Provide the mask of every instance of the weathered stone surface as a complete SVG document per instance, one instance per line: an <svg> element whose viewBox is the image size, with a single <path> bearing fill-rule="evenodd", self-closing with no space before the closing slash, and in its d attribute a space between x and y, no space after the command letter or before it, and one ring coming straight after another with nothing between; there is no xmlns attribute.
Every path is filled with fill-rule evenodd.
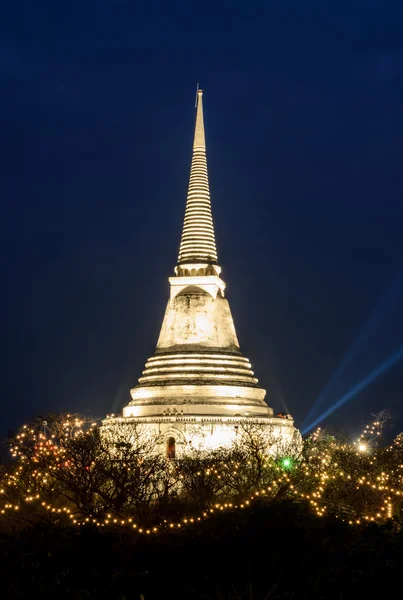
<svg viewBox="0 0 403 600"><path fill-rule="evenodd" d="M228 350L234 352L239 351L239 345L229 305L227 299L219 296L214 300L208 293L183 293L168 302L157 346L158 350L168 348L172 351L186 350L187 345L192 344L194 348L218 348L222 351Z"/></svg>

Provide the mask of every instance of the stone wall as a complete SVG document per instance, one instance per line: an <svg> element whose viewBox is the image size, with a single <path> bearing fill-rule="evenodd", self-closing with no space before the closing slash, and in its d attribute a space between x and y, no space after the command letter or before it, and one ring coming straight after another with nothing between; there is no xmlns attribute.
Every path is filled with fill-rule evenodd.
<svg viewBox="0 0 403 600"><path fill-rule="evenodd" d="M181 293L168 302L156 350L170 350L175 351L186 350L189 346L205 348L219 348L223 351L239 351L239 345L228 301L219 295L215 299L210 295L204 292Z"/></svg>

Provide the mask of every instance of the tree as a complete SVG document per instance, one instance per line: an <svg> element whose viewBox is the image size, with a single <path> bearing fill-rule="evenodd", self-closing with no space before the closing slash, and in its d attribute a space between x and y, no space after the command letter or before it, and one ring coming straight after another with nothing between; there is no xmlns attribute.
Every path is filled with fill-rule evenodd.
<svg viewBox="0 0 403 600"><path fill-rule="evenodd" d="M364 431L359 440L353 441L345 437L318 430L301 444L298 439L285 446L280 446L271 431L259 423L247 422L239 425L235 443L230 447L209 451L189 447L185 456L170 460L161 455L161 441L158 436L152 436L145 425L122 422L110 430L100 429L96 423L76 415L48 415L21 429L9 442L13 459L12 463L0 466L0 515L4 516L3 527L15 529L40 522L75 524L91 521L99 524L130 519L148 525L162 522L174 514L179 521L186 515L216 507L247 506L258 498L267 503L287 498L299 503L307 503L319 517L327 514L355 524L371 521L383 522L400 515L403 495L403 443L401 434L387 447L380 442L386 419L378 416Z"/></svg>

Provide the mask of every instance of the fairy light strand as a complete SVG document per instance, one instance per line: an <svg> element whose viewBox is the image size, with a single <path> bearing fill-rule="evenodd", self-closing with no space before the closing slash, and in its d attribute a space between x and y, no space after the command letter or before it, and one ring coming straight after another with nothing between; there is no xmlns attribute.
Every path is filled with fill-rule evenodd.
<svg viewBox="0 0 403 600"><path fill-rule="evenodd" d="M90 474L96 466L96 459L86 464L79 464L69 454L69 441L87 436L90 440L96 430L96 423L68 415L64 422L58 424L58 431L48 434L33 426L24 426L13 442L10 449L15 462L10 470L1 476L0 502L3 497L5 503L0 505L0 517L17 519L28 504L37 506L37 510L59 517L57 521L80 527L90 524L100 527L126 527L136 531L140 534L151 535L169 531L180 531L190 526L194 526L215 515L230 511L243 511L251 507L259 498L272 499L282 490L285 495L307 503L319 518L329 513L351 525L361 525L367 522L381 522L392 518L403 497L403 434L399 434L390 446L380 449L378 441L381 437L383 424L381 420L376 420L365 428L355 443L341 442L331 438L319 428L305 441L302 455L297 461L285 457L276 463L272 458L266 459L271 468L272 479L269 485L263 485L246 494L242 501L218 501L191 515L187 515L179 520L164 520L153 525L137 522L135 516L114 515L110 510L102 518L93 513L86 515L75 506L71 499L61 503L58 473L62 472L78 479ZM236 463L206 468L198 471L196 477L218 480L231 476L235 479L242 475L243 464ZM350 503L340 500L337 493L341 486L350 496ZM21 489L24 481L29 481L28 487ZM133 467L126 465L128 472ZM167 466L172 469L172 463Z"/></svg>

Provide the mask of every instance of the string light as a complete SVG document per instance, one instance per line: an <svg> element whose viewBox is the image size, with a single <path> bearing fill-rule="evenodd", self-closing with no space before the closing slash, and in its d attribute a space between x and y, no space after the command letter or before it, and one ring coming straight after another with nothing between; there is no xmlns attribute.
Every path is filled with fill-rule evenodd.
<svg viewBox="0 0 403 600"><path fill-rule="evenodd" d="M307 503L318 517L330 513L354 526L367 522L382 521L393 517L395 505L403 497L402 476L403 434L398 435L391 446L378 450L375 444L368 453L367 441L371 436L380 439L382 424L379 420L366 427L357 444L341 443L323 433L319 428L305 441L303 453L297 462L286 455L275 464L271 458L266 461L273 478L268 485L261 486L238 502L217 502L201 511L173 522L164 521L153 526L136 523L134 516L120 516L109 513L102 519L95 514L85 515L71 503L61 506L57 490L58 472L71 477L81 477L96 467L96 459L80 466L68 452L68 441L83 436L93 436L97 423L87 423L82 420L69 417L60 426L59 434L54 433L48 437L42 432L25 425L17 436L10 449L17 462L1 482L0 496L10 500L0 507L0 515L7 518L18 513L23 506L37 504L39 510L62 517L75 526L92 525L99 527L127 527L141 534L150 535L168 531L180 531L226 511L244 510L251 507L256 500L263 497L268 500L275 497L280 491ZM236 479L242 476L244 465L237 462L196 471L197 477L215 480L224 479L230 475ZM343 490L351 494L351 505L338 501L337 490L343 486ZM372 511L360 509L359 494L366 494L366 504L372 506ZM24 491L19 488L26 480L30 483ZM174 463L168 463L167 468L172 471ZM388 463L386 467L377 466L385 463L385 455ZM122 464L129 472L132 467ZM18 498L11 503L11 497ZM181 474L182 482L185 476Z"/></svg>

